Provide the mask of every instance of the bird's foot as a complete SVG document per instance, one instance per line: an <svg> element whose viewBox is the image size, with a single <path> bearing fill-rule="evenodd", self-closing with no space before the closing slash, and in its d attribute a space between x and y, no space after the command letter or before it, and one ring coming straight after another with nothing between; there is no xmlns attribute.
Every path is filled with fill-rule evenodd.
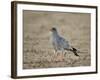
<svg viewBox="0 0 100 80"><path fill-rule="evenodd" d="M60 62L64 61L64 57L62 55L58 55L60 56L57 56L57 61L61 61Z"/></svg>

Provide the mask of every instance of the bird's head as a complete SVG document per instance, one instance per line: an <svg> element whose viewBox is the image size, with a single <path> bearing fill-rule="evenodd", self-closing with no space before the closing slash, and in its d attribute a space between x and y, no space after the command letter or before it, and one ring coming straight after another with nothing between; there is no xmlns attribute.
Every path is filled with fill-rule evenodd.
<svg viewBox="0 0 100 80"><path fill-rule="evenodd" d="M57 31L56 28L52 28L51 31L52 32L56 32Z"/></svg>
<svg viewBox="0 0 100 80"><path fill-rule="evenodd" d="M56 28L54 26L52 29L51 27L51 32L53 36L58 36L59 35Z"/></svg>

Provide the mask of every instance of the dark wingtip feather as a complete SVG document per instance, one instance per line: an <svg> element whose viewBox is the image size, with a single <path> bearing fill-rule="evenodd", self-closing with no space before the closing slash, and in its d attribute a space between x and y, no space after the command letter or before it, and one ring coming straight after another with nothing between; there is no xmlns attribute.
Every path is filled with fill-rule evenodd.
<svg viewBox="0 0 100 80"><path fill-rule="evenodd" d="M73 50L73 52L76 56L80 56L75 52Z"/></svg>
<svg viewBox="0 0 100 80"><path fill-rule="evenodd" d="M76 56L80 56L77 54L77 49L73 48L73 52Z"/></svg>

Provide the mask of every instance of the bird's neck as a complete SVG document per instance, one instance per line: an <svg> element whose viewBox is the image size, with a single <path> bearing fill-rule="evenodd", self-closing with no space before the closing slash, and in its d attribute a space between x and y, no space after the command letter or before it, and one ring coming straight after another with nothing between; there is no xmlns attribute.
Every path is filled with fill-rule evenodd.
<svg viewBox="0 0 100 80"><path fill-rule="evenodd" d="M55 38L59 37L59 35L57 31L56 31L52 33L53 38Z"/></svg>

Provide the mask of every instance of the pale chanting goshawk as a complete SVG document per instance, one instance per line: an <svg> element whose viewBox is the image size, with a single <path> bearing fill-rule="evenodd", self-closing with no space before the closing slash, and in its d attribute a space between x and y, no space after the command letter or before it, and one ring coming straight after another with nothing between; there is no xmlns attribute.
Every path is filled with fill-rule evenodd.
<svg viewBox="0 0 100 80"><path fill-rule="evenodd" d="M65 50L73 52L75 56L79 56L77 53L77 49L76 49L70 45L68 41L63 38L63 37L59 35L57 29L56 28L52 28L51 30L52 34L52 44L54 48L55 52L60 51L64 52ZM62 54L64 54L63 52Z"/></svg>

